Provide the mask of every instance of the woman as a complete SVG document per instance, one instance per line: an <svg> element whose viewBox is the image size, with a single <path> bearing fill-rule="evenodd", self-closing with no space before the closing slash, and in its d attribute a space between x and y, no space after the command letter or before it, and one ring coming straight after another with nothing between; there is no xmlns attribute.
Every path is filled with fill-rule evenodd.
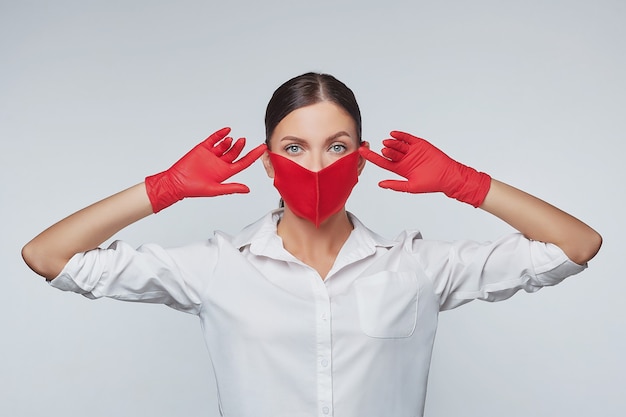
<svg viewBox="0 0 626 417"><path fill-rule="evenodd" d="M96 298L105 296L130 301L161 303L199 316L216 376L220 411L225 416L415 416L423 413L427 376L439 311L450 309L477 298L492 301L507 299L521 288L530 293L581 271L600 248L601 236L579 220L540 200L455 161L424 140L402 132L392 132L379 156L361 138L361 115L352 91L330 75L309 73L289 80L275 91L266 111L266 142L236 161L244 146L244 138L233 142L226 127L216 132L164 172L149 177L143 182L75 213L41 233L23 248L23 256L28 265L58 288ZM520 231L491 243L424 241L419 234L406 232L394 241L385 239L366 229L355 216L345 211L345 203L366 160L407 178L403 181L381 181L380 187L411 193L439 192L494 214ZM233 237L218 233L209 240L171 250L148 244L135 250L120 241L103 250L96 247L123 228L184 198L249 192L244 185L223 182L260 158L284 201L284 208L272 212Z"/></svg>

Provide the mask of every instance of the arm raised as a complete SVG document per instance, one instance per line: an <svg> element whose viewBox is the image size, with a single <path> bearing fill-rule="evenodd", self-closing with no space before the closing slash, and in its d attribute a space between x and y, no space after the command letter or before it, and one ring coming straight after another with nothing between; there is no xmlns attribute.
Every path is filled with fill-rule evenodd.
<svg viewBox="0 0 626 417"><path fill-rule="evenodd" d="M508 185L493 179L489 175L477 171L454 160L425 140L403 132L392 131L391 138L383 141L384 147L380 155L364 147L359 150L362 156L373 163L406 178L406 180L385 180L378 183L381 187L409 193L421 193L444 192L447 196L483 209L505 221L530 239L554 244L563 250L571 261L581 264L587 263L598 251L602 242L601 236L594 230L576 218L533 196Z"/></svg>
<svg viewBox="0 0 626 417"><path fill-rule="evenodd" d="M502 182L492 179L490 188L480 208L500 218L530 239L545 242L553 243L563 250L570 260L579 264L584 264L593 258L599 250L602 243L602 238L596 231L578 219L542 200Z"/></svg>
<svg viewBox="0 0 626 417"><path fill-rule="evenodd" d="M167 170L146 178L145 182L141 183L89 206L69 216L45 230L23 247L22 256L29 267L38 274L50 280L55 278L74 254L95 248L123 228L151 214L157 212L186 197L202 197L236 193L246 193L250 190L243 184L222 182L251 165L266 149L265 145L258 146L235 162L245 145L245 139L241 138L233 143L232 138L227 137L230 128L223 128L210 136L191 150Z"/></svg>
<svg viewBox="0 0 626 417"><path fill-rule="evenodd" d="M65 218L42 232L23 247L22 256L27 265L35 272L49 280L55 278L74 254L95 248L125 227L153 213L143 182L89 206Z"/></svg>

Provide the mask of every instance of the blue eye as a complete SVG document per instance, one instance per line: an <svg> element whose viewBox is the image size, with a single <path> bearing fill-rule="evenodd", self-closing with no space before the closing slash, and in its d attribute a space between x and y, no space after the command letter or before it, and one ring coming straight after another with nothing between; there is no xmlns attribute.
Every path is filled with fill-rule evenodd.
<svg viewBox="0 0 626 417"><path fill-rule="evenodd" d="M294 144L290 144L284 148L287 153L291 154L295 154L301 151L301 149L300 145Z"/></svg>
<svg viewBox="0 0 626 417"><path fill-rule="evenodd" d="M330 150L335 153L342 153L346 151L347 149L347 147L345 145L337 143L338 144L335 144L331 145Z"/></svg>

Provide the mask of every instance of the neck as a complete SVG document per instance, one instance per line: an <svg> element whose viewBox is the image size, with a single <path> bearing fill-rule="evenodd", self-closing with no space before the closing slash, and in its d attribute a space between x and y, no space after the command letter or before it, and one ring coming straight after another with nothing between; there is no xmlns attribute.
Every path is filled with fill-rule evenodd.
<svg viewBox="0 0 626 417"><path fill-rule="evenodd" d="M344 208L328 218L317 229L312 222L297 216L286 207L283 216L276 231L281 238L285 249L301 261L317 270L323 280L334 263L337 255L348 238L353 227Z"/></svg>

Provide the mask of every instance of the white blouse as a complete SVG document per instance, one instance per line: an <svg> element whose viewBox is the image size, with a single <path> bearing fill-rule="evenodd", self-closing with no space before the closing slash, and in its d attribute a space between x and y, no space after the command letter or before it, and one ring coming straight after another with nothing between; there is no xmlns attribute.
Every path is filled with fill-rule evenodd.
<svg viewBox="0 0 626 417"><path fill-rule="evenodd" d="M415 417L423 414L429 367L439 311L454 308L475 299L496 301L508 298L521 289L532 293L547 285L553 285L587 267L572 263L557 246L526 239L520 234L511 234L494 242L480 243L469 241L446 242L423 240L418 231L407 231L394 240L387 240L370 231L350 214L354 228L324 281L313 268L304 264L284 249L275 227L282 213L277 209L233 237L218 232L209 240L173 249L147 244L135 249L122 242L115 242L107 249L97 249L75 255L51 285L60 289L80 293L90 298L109 297L122 300L165 304L173 308L199 316L215 374L221 415L231 417L328 417L357 417L374 416Z"/></svg>

